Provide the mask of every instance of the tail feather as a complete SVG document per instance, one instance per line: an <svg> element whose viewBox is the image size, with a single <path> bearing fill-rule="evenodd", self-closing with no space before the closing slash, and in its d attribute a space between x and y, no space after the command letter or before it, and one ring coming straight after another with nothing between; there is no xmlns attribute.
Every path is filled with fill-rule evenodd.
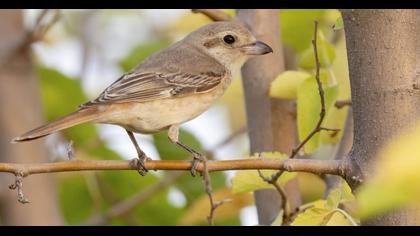
<svg viewBox="0 0 420 236"><path fill-rule="evenodd" d="M12 141L12 143L34 140L48 135L55 132L83 123L93 121L99 118L99 112L97 107L87 107L89 108L82 109L60 118L52 122L27 132L18 137L14 138Z"/></svg>

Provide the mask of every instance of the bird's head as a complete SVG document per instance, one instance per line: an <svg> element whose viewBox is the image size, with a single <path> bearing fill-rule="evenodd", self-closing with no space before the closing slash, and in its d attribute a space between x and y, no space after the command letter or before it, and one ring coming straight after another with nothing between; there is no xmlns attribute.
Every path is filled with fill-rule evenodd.
<svg viewBox="0 0 420 236"><path fill-rule="evenodd" d="M257 40L253 34L242 23L234 21L222 21L206 25L191 33L184 39L188 42L192 44L200 49L224 65L232 71L232 73L237 70L250 58L254 56L267 54L273 51L271 47L265 43Z"/></svg>

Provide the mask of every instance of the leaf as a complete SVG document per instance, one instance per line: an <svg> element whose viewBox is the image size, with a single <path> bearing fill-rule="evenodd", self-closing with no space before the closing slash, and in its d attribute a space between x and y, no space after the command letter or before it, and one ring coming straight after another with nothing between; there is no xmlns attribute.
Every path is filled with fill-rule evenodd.
<svg viewBox="0 0 420 236"><path fill-rule="evenodd" d="M323 226L321 225L328 226L348 226L352 225L353 219L346 213L342 210L337 208L329 209L327 201L323 200L318 200L313 203L313 207L307 209L303 212L299 214L291 224L291 226Z"/></svg>
<svg viewBox="0 0 420 236"><path fill-rule="evenodd" d="M298 88L297 109L297 116L298 130L299 140L301 141L315 128L317 123L319 119L319 115L321 110L321 101L319 95L318 88L315 76L311 76L303 82L301 84ZM320 78L323 82L323 87L324 91L326 115L327 115L332 105L335 101L338 91L338 85L330 86L326 86L326 80L327 78L325 73L320 73ZM304 151L307 153L311 153L315 151L318 147L320 143L319 134L318 132L308 141L304 147Z"/></svg>
<svg viewBox="0 0 420 236"><path fill-rule="evenodd" d="M277 76L275 80L271 82L269 93L270 98L271 97L285 99L296 99L297 97L297 89L300 84L306 79L311 76L310 75L310 74L306 72L300 71L286 71Z"/></svg>
<svg viewBox="0 0 420 236"><path fill-rule="evenodd" d="M342 16L338 17L334 25L333 26L333 30L340 30L344 28L343 18L341 17Z"/></svg>
<svg viewBox="0 0 420 236"><path fill-rule="evenodd" d="M331 190L327 198L326 203L326 208L329 209L334 209L338 207L338 205L340 202L342 194L340 189L338 188L334 188L336 189Z"/></svg>
<svg viewBox="0 0 420 236"><path fill-rule="evenodd" d="M237 194L233 194L228 188L223 188L213 193L213 196L216 202L227 199L232 200L223 204L216 209L214 213L214 221L217 223L233 217L238 217L239 213L242 208L253 204L253 198L252 194L246 193ZM210 211L210 205L209 200L207 194L204 194L199 198L191 205L186 213L181 217L179 224L184 225L203 224L207 224L207 217Z"/></svg>
<svg viewBox="0 0 420 236"><path fill-rule="evenodd" d="M264 181L259 175L257 170L244 170L242 171L237 171L232 179L232 192L237 193L254 191L259 189L270 188L274 188L272 185ZM292 179L296 177L297 173L293 172L285 172L276 182L282 186ZM282 154L277 152L271 153L265 152L261 154L266 158L288 158L287 154ZM276 170L262 170L263 175L269 177L273 174L277 172Z"/></svg>
<svg viewBox="0 0 420 236"><path fill-rule="evenodd" d="M410 205L418 205L420 202L420 188L416 187L420 185L420 172L418 167L420 166L420 148L419 144L420 136L420 122L413 128L401 133L399 136L393 139L379 152L375 168L371 177L356 193L359 205L359 209L358 216L364 219L371 217L375 215L384 213L391 210Z"/></svg>
<svg viewBox="0 0 420 236"><path fill-rule="evenodd" d="M282 209L280 209L280 211L278 215L271 225L272 226L281 226L283 224L283 220L284 210Z"/></svg>
<svg viewBox="0 0 420 236"><path fill-rule="evenodd" d="M319 31L318 35L317 36L317 49L320 66L320 67L324 68L328 67L333 63L336 56L335 50L335 46L326 40L324 35ZM313 47L312 46L308 48L301 54L298 64L299 67L308 70L317 68L316 67L315 60L315 56Z"/></svg>
<svg viewBox="0 0 420 236"><path fill-rule="evenodd" d="M310 46L313 35L314 20L318 20L322 23L323 18L327 10L313 10L315 9L307 10L294 10L280 10L280 26L282 40L286 47L289 47L293 49L297 52L301 52Z"/></svg>

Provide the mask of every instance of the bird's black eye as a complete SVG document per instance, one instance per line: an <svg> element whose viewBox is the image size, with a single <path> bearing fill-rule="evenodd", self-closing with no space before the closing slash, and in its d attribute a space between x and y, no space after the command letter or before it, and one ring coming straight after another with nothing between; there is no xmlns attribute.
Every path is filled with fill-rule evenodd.
<svg viewBox="0 0 420 236"><path fill-rule="evenodd" d="M229 44L233 44L235 42L235 38L231 35L225 35L223 39L225 43Z"/></svg>

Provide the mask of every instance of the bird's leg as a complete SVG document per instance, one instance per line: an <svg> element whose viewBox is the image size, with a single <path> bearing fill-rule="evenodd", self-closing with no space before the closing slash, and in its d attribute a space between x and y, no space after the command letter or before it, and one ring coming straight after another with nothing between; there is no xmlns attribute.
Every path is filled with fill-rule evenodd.
<svg viewBox="0 0 420 236"><path fill-rule="evenodd" d="M179 138L179 125L171 125L168 131L168 137L171 142L178 145L179 146L193 155L192 165L191 170L191 175L194 176L196 175L196 170L197 166L200 161L205 161L205 157L200 153L180 142L178 136Z"/></svg>
<svg viewBox="0 0 420 236"><path fill-rule="evenodd" d="M145 166L145 161L149 159L150 160L152 159L148 157L147 157L145 153L141 150L134 136L133 132L126 130L127 133L136 149L138 156L139 157L132 160L133 165L137 166L138 167L138 171L140 175L145 176L148 171L146 167Z"/></svg>

